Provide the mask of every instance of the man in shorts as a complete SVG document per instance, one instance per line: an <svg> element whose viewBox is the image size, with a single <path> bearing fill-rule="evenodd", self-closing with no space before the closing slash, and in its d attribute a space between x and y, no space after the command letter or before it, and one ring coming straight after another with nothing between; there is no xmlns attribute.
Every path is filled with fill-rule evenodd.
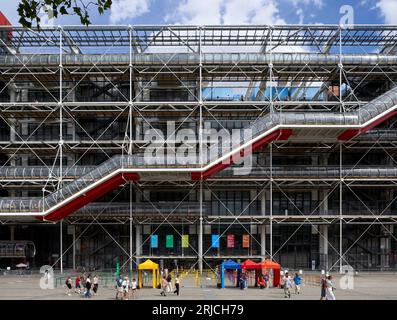
<svg viewBox="0 0 397 320"><path fill-rule="evenodd" d="M127 276L126 276L123 281L122 284L123 294L123 298L124 300L128 300L129 286L129 280Z"/></svg>
<svg viewBox="0 0 397 320"><path fill-rule="evenodd" d="M122 299L123 295L123 290L122 286L123 280L121 275L119 275L119 276L116 280L116 300L121 299Z"/></svg>

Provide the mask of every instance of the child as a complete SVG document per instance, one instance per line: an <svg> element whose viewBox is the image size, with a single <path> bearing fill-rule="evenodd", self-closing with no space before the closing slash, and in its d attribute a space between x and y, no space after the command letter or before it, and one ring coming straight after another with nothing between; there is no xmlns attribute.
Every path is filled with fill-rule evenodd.
<svg viewBox="0 0 397 320"><path fill-rule="evenodd" d="M300 294L300 290L301 280L302 280L298 273L295 273L295 275L293 279L294 280L295 288L295 294Z"/></svg>
<svg viewBox="0 0 397 320"><path fill-rule="evenodd" d="M135 299L136 299L137 289L137 282L135 278L133 278L131 282L131 288L132 298Z"/></svg>

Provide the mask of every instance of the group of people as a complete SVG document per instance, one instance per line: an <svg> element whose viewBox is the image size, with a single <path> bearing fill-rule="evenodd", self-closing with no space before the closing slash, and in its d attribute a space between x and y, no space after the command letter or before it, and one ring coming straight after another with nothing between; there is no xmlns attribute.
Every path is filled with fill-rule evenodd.
<svg viewBox="0 0 397 320"><path fill-rule="evenodd" d="M301 288L302 277L297 273L295 273L294 277L291 277L288 272L285 272L285 273L282 278L281 283L281 287L283 288L284 292L284 298L290 298L291 296L291 288L294 287L295 289L295 294L300 294Z"/></svg>
<svg viewBox="0 0 397 320"><path fill-rule="evenodd" d="M135 299L137 298L137 294L138 284L135 278L134 278L130 281L128 275L123 278L120 274L119 276L116 280L116 300L124 300Z"/></svg>
<svg viewBox="0 0 397 320"><path fill-rule="evenodd" d="M260 288L260 289L269 288L270 286L270 277L268 273L266 271L265 273L261 273L257 278L256 282L256 286ZM248 281L250 277L248 272L242 272L239 279L239 286L241 290L244 290L248 288Z"/></svg>
<svg viewBox="0 0 397 320"><path fill-rule="evenodd" d="M172 285L172 278L171 274L166 275L168 276L164 275L162 278L161 287L162 291L159 293L163 296L166 296L166 292L167 293L173 292L173 294L177 294L179 297L180 291L180 283L179 276L177 273L176 275L174 283L175 287L175 290L173 290Z"/></svg>
<svg viewBox="0 0 397 320"><path fill-rule="evenodd" d="M295 290L295 294L300 294L302 278L297 272L293 278L287 272L282 276L281 286L284 290L284 298L291 298L291 289L294 285ZM334 285L332 281L332 276L328 274L321 278L320 288L321 286L321 295L320 300L337 300L334 293L335 289Z"/></svg>
<svg viewBox="0 0 397 320"><path fill-rule="evenodd" d="M91 276L90 273L87 277L84 273L81 277L79 276L81 275L77 274L75 280L75 293L82 295L87 298L91 298L92 295L91 290L92 290L94 295L97 295L99 286L99 279L97 275L95 275L91 280ZM67 276L65 283L66 289L66 295L71 296L73 289L73 282L71 276Z"/></svg>

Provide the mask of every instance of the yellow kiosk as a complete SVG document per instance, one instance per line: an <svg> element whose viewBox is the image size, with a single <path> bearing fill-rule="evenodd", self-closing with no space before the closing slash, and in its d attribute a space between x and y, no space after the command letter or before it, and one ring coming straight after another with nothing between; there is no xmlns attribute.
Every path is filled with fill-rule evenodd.
<svg viewBox="0 0 397 320"><path fill-rule="evenodd" d="M138 265L138 284L139 288L142 288L142 271L144 270L148 270L152 271L152 287L156 289L161 282L160 274L159 265L155 263L149 259L146 260L146 261Z"/></svg>

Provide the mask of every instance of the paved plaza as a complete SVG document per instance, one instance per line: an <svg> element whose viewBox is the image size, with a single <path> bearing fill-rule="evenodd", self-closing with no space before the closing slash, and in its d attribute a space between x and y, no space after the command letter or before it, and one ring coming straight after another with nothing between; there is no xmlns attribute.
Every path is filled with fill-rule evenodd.
<svg viewBox="0 0 397 320"><path fill-rule="evenodd" d="M197 300L220 300L224 299L229 300L285 300L282 289L277 288L261 289L251 287L245 290L229 287L222 289L217 288L209 279L204 278L200 284L196 284L193 278L186 277L182 282L181 293L179 297L170 293L165 297L160 296L160 289L145 288L138 290L138 300L153 300L157 299L166 300L178 299ZM63 287L62 278L57 275L59 280L56 287L51 290L42 290L39 285L40 275L2 275L0 278L0 299L23 300L78 300L85 299L77 294L66 295ZM336 288L335 295L338 300L346 300L350 299L355 300L392 300L397 299L397 274L389 273L367 273L365 274L360 274L354 277L354 289L350 290L343 290L340 286L339 275L333 275ZM320 290L319 286L304 284L300 295L294 294L292 289L291 300L319 300L320 294ZM94 300L102 299L105 300L115 300L115 290L114 285L109 280L106 285L102 283L99 290L99 295L91 298Z"/></svg>

